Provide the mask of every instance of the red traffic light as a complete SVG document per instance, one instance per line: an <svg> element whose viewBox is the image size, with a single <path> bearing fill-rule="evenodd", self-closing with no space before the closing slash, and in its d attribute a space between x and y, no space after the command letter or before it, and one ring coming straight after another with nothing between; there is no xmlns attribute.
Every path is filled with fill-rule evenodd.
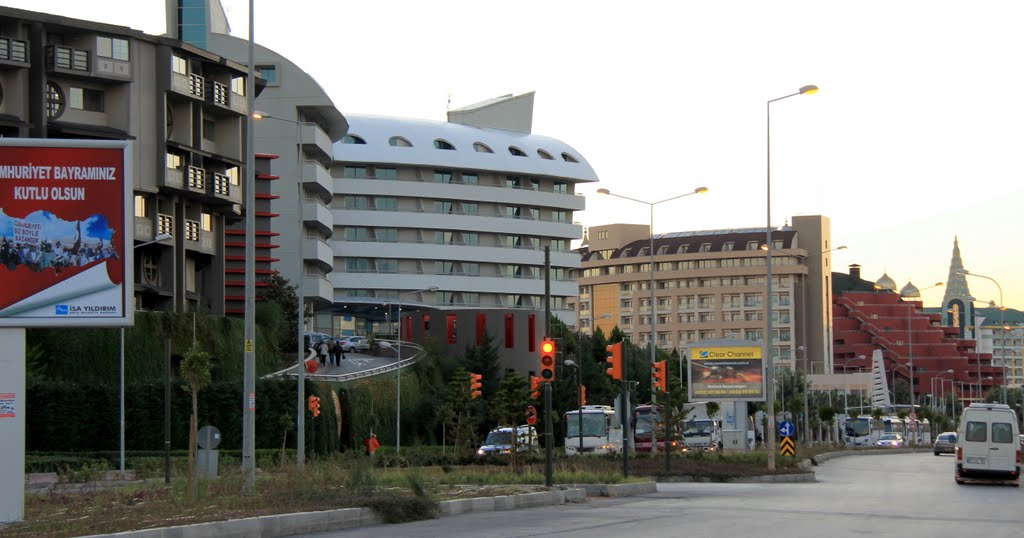
<svg viewBox="0 0 1024 538"><path fill-rule="evenodd" d="M470 398L474 399L482 395L482 375L480 374L470 373Z"/></svg>
<svg viewBox="0 0 1024 538"><path fill-rule="evenodd" d="M659 390L666 393L668 388L667 377L666 361L658 361L653 363L652 372L652 390Z"/></svg>
<svg viewBox="0 0 1024 538"><path fill-rule="evenodd" d="M610 366L606 369L606 373L614 379L619 380L623 380L622 349L622 342L605 346L608 353L606 360Z"/></svg>
<svg viewBox="0 0 1024 538"><path fill-rule="evenodd" d="M530 398L536 400L541 398L540 386L541 378L531 375L530 378Z"/></svg>
<svg viewBox="0 0 1024 538"><path fill-rule="evenodd" d="M545 338L542 342L540 348L540 377L543 382L553 382L555 379L555 362L556 346L554 340Z"/></svg>

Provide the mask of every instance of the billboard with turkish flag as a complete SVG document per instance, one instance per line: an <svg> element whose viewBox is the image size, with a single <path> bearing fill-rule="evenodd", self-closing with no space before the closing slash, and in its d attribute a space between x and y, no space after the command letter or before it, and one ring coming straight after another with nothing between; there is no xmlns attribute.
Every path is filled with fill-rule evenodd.
<svg viewBox="0 0 1024 538"><path fill-rule="evenodd" d="M132 190L130 145L124 141L36 139L0 139L0 282L0 327L81 326L125 326L133 324L129 300L132 292L131 254L132 234L130 204Z"/></svg>

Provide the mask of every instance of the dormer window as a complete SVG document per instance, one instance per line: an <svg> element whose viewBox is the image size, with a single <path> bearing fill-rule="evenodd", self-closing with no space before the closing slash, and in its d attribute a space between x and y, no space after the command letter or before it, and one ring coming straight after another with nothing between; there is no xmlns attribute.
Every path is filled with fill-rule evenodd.
<svg viewBox="0 0 1024 538"><path fill-rule="evenodd" d="M538 148L537 152L539 156L543 159L548 160L552 160L554 159L552 155L546 151Z"/></svg>
<svg viewBox="0 0 1024 538"><path fill-rule="evenodd" d="M578 163L578 160L571 155L564 151L561 155L563 159L565 162L574 163Z"/></svg>
<svg viewBox="0 0 1024 538"><path fill-rule="evenodd" d="M434 145L435 149L444 150L455 150L456 148L449 142L442 139L434 139Z"/></svg>
<svg viewBox="0 0 1024 538"><path fill-rule="evenodd" d="M341 142L344 144L356 144L365 145L366 143L364 139L359 136L350 134L343 137Z"/></svg>
<svg viewBox="0 0 1024 538"><path fill-rule="evenodd" d="M393 147L413 147L411 143L406 139L402 137L398 136L394 136L389 138L389 145Z"/></svg>
<svg viewBox="0 0 1024 538"><path fill-rule="evenodd" d="M525 157L527 156L525 152L524 152L520 149L514 146L509 146L509 150L510 154L514 156Z"/></svg>
<svg viewBox="0 0 1024 538"><path fill-rule="evenodd" d="M473 143L473 148L476 152L489 153L493 153L493 151L490 147L485 144L478 142Z"/></svg>

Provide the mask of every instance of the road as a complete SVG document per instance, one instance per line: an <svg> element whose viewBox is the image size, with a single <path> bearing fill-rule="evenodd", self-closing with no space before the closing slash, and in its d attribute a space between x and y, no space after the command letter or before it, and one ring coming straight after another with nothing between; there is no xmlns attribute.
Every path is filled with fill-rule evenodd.
<svg viewBox="0 0 1024 538"><path fill-rule="evenodd" d="M323 537L476 537L501 538L554 536L596 538L707 536L775 538L848 536L986 538L1021 536L1024 532L1024 513L1017 504L1024 499L1022 489L1004 486L957 486L952 479L952 456L934 457L930 452L836 458L816 467L817 483L796 484L659 484L658 493L621 499L591 499L586 503L512 511L469 514L407 524L371 527L319 535Z"/></svg>

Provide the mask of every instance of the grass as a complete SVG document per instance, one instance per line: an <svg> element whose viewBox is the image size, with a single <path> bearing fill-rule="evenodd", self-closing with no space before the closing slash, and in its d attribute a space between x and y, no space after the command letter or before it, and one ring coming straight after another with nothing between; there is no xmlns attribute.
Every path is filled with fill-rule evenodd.
<svg viewBox="0 0 1024 538"><path fill-rule="evenodd" d="M56 492L42 495L26 494L25 522L0 527L0 536L75 536L155 528L275 514L329 510L354 507L369 507L390 523L437 517L439 500L519 493L540 490L545 481L543 459L533 459L513 472L507 464L435 465L400 467L381 457L371 466L365 456L349 454L308 462L303 471L290 464L259 467L253 495L242 495L243 479L238 466L221 466L220 478L200 482L200 495L195 499L187 498L184 478L175 480L169 486L158 480L111 489L99 489L78 493ZM555 459L552 476L555 484L646 482L654 477L687 476L718 480L767 474L765 451L742 454L693 453L672 455L672 472L664 473L664 454L630 456L630 477L622 477L622 457L615 456ZM797 473L797 459L777 457L777 473ZM799 459L834 449L819 449L812 454L804 450Z"/></svg>

